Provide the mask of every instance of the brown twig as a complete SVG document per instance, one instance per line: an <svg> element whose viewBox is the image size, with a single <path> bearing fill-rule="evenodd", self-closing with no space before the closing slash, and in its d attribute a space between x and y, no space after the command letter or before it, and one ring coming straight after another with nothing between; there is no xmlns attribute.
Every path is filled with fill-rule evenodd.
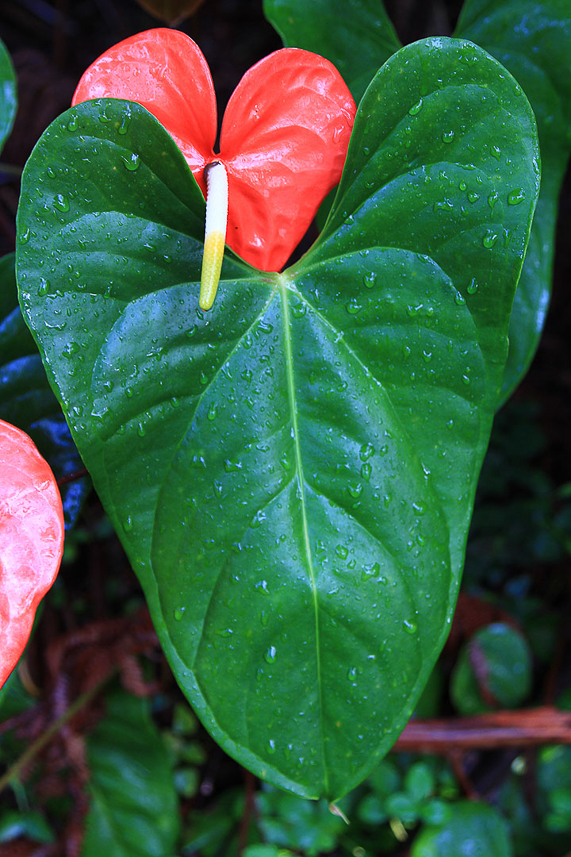
<svg viewBox="0 0 571 857"><path fill-rule="evenodd" d="M245 794L244 808L241 821L239 833L238 844L237 857L241 856L248 843L248 837L251 819L254 809L255 785L255 779L253 774L248 770L244 768L245 784L244 782Z"/></svg>
<svg viewBox="0 0 571 857"><path fill-rule="evenodd" d="M87 468L81 468L76 470L62 476L57 480L57 484L60 488L67 484L85 477L89 475Z"/></svg>
<svg viewBox="0 0 571 857"><path fill-rule="evenodd" d="M475 749L486 750L510 747L525 747L546 744L571 744L571 713L561 711L551 706L543 706L532 709L511 711L500 711L473 716L447 719L413 720L405 728L393 749L402 752L421 752L440 755L449 755L452 749Z"/></svg>

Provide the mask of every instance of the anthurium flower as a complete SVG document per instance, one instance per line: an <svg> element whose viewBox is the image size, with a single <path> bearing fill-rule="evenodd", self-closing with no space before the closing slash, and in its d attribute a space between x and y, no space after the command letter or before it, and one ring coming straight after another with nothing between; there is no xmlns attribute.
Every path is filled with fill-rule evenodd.
<svg viewBox="0 0 571 857"><path fill-rule="evenodd" d="M62 503L57 485L51 469L28 436L16 427L0 420L0 687L4 684L22 654L29 637L38 604L53 583L60 566L64 541L64 524Z"/></svg>
<svg viewBox="0 0 571 857"><path fill-rule="evenodd" d="M229 101L222 122L219 153L213 152L217 131L216 99L210 71L200 48L185 34L171 29L153 29L134 36L110 48L84 72L71 104L106 96L138 102L157 118L177 143L205 196L207 192L205 168L216 161L226 169L228 198L226 244L251 265L266 271L280 271L305 233L325 195L340 181L355 113L355 102L339 73L329 61L313 53L295 48L283 48L262 59L244 75Z"/></svg>

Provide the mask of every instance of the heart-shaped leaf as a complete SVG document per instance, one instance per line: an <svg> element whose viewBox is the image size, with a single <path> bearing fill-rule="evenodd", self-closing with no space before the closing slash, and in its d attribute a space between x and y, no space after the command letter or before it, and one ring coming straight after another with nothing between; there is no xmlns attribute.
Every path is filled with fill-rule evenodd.
<svg viewBox="0 0 571 857"><path fill-rule="evenodd" d="M0 151L11 131L16 114L17 104L17 99L16 76L9 54L4 43L0 39Z"/></svg>
<svg viewBox="0 0 571 857"><path fill-rule="evenodd" d="M538 346L550 297L558 195L571 149L571 80L568 57L571 50L571 16L567 0L466 0L455 34L481 46L505 65L524 89L537 118L542 158L542 184L527 254L514 302L510 327L510 347L500 404L508 398L527 371ZM351 4L330 0L308 3L304 0L265 0L265 14L287 44L323 53L340 69L357 100L377 69L399 45L381 0L359 0Z"/></svg>
<svg viewBox="0 0 571 857"><path fill-rule="evenodd" d="M40 455L30 438L19 429L0 420L0 686L2 686L18 661L29 637L38 604L53 583L58 571L63 551L64 527L61 501L55 479L47 463Z"/></svg>
<svg viewBox="0 0 571 857"><path fill-rule="evenodd" d="M281 37L285 46L304 48L326 57L336 66L347 83L356 101L359 101L372 78L384 63L401 45L381 0L354 0L349 4L344 0L264 0L264 13Z"/></svg>
<svg viewBox="0 0 571 857"><path fill-rule="evenodd" d="M18 229L30 239L17 247L20 298L84 459L143 585L158 632L176 676L207 727L227 751L261 776L305 796L338 797L359 782L394 741L412 710L443 642L454 605L477 477L489 435L507 350L508 318L538 189L537 143L533 115L521 90L499 64L469 42L436 39L405 47L382 68L360 105L340 191L320 240L298 264L282 274L260 273L227 254L216 304L207 315L197 308L204 200L182 156L157 122L139 105L118 101L81 104L55 121L41 138L25 170ZM522 203L508 205L516 189ZM138 169L128 169L135 152Z"/></svg>
<svg viewBox="0 0 571 857"><path fill-rule="evenodd" d="M15 261L14 253L0 259L0 419L12 424L23 430L32 438L40 453L49 463L57 480L83 468L83 463L72 439L59 404L50 388L38 349L24 321L19 307L14 267ZM83 502L90 489L90 480L84 477L65 484L61 490L66 527L73 526Z"/></svg>
<svg viewBox="0 0 571 857"><path fill-rule="evenodd" d="M481 0L466 0L457 29L457 36L475 41L505 65L524 89L536 116L542 161L542 182L529 247L516 294L510 325L510 350L503 386L502 401L509 397L527 370L538 346L550 297L558 197L571 151L571 76L569 72L569 58L571 51L571 8L568 0Z"/></svg>

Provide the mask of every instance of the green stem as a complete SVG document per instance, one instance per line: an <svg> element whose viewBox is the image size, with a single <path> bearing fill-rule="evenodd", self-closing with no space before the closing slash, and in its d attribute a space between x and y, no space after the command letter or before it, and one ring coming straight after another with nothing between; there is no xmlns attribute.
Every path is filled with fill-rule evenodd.
<svg viewBox="0 0 571 857"><path fill-rule="evenodd" d="M21 177L24 168L18 166L4 163L0 162L0 173L4 173L10 175Z"/></svg>
<svg viewBox="0 0 571 857"><path fill-rule="evenodd" d="M17 778L21 770L25 768L41 751L65 724L71 720L77 712L92 700L111 676L107 677L78 697L61 716L54 721L27 749L6 772L0 779L0 793L9 785L11 781Z"/></svg>

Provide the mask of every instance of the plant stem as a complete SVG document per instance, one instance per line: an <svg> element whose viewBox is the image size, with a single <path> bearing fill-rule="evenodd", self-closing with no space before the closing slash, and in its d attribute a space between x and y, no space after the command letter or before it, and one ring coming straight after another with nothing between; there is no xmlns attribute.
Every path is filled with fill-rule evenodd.
<svg viewBox="0 0 571 857"><path fill-rule="evenodd" d="M25 768L44 748L63 726L73 718L77 712L94 698L111 676L107 677L79 696L60 717L55 720L24 752L0 779L0 793L9 785L11 781L17 778L21 770Z"/></svg>
<svg viewBox="0 0 571 857"><path fill-rule="evenodd" d="M18 166L4 163L0 161L0 173L2 173L18 177L21 177L24 168Z"/></svg>

